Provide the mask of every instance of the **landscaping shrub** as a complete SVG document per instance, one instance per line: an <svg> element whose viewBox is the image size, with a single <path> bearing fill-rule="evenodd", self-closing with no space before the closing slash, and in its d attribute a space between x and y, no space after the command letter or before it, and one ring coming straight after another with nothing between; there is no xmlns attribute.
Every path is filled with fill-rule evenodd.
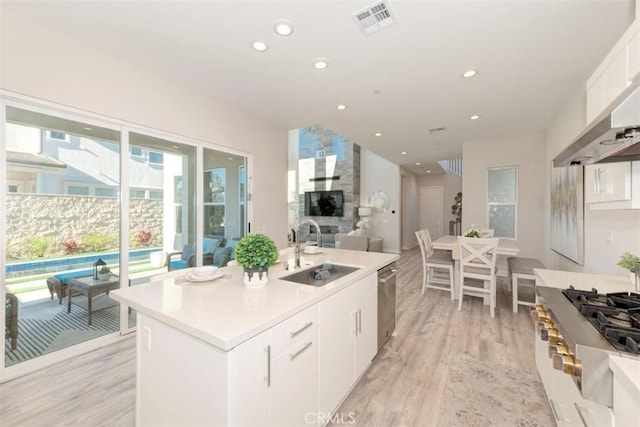
<svg viewBox="0 0 640 427"><path fill-rule="evenodd" d="M118 240L116 236L112 234L103 233L99 232L91 232L83 235L81 240L82 244L81 246L84 252L101 252L112 249L117 249Z"/></svg>
<svg viewBox="0 0 640 427"><path fill-rule="evenodd" d="M26 251L29 255L37 257L43 257L47 251L51 243L51 239L45 236L37 235L25 239L25 245Z"/></svg>
<svg viewBox="0 0 640 427"><path fill-rule="evenodd" d="M145 229L136 232L135 237L135 241L138 247L139 246L143 246L145 247L150 245L152 236L150 231Z"/></svg>
<svg viewBox="0 0 640 427"><path fill-rule="evenodd" d="M62 244L64 253L67 254L72 254L76 252L80 247L80 243L75 237L71 236L63 240Z"/></svg>

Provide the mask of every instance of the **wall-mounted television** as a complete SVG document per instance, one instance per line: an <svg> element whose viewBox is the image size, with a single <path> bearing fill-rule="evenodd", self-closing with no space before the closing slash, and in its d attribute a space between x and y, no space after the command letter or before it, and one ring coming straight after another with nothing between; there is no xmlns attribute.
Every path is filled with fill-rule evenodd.
<svg viewBox="0 0 640 427"><path fill-rule="evenodd" d="M305 192L304 212L305 216L344 216L344 199L342 190L331 190L327 191L313 191Z"/></svg>

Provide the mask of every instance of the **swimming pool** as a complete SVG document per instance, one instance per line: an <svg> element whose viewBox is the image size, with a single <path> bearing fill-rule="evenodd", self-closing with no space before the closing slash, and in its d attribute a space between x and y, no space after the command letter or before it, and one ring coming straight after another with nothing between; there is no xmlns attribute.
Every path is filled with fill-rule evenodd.
<svg viewBox="0 0 640 427"><path fill-rule="evenodd" d="M50 273L55 273L63 271L92 268L95 261L99 258L111 265L119 263L120 253L118 252L100 254L82 255L62 258L46 259L9 264L6 265L6 279L13 278ZM145 249L133 250L129 252L129 261L133 262L149 260L149 253L163 250L160 248L147 248Z"/></svg>

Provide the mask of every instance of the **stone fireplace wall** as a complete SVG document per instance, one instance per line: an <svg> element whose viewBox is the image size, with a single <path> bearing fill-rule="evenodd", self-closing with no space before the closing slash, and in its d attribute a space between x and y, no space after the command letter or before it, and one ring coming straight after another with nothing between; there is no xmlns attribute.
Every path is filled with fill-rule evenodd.
<svg viewBox="0 0 640 427"><path fill-rule="evenodd" d="M344 198L344 216L339 217L327 216L318 216L308 217L318 223L323 234L323 242L330 246L336 233L340 232L345 233L355 228L360 197L360 146L333 132L318 125L298 129L297 165L296 170L297 181L296 202L292 203L289 208L297 220L305 218L304 211L305 191L342 190ZM306 240L309 228L305 226L301 233L301 238Z"/></svg>

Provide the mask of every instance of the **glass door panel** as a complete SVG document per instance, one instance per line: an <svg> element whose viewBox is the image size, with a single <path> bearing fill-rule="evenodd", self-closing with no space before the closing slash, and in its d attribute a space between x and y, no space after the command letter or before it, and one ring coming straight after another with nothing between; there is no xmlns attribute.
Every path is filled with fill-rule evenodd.
<svg viewBox="0 0 640 427"><path fill-rule="evenodd" d="M211 149L205 148L203 154L204 185L203 228L206 241L215 242L215 248L203 247L203 264L211 264L221 266L226 265L229 259L234 259L234 252L235 244L246 234L247 226L247 210L246 205L247 193L246 172L247 158L245 157ZM227 248L226 250L217 248Z"/></svg>
<svg viewBox="0 0 640 427"><path fill-rule="evenodd" d="M149 282L153 275L165 272L172 268L185 268L193 258L195 251L195 163L196 151L194 146L131 131L129 135L129 245L131 249L129 265L130 282L132 286ZM135 316L132 309L128 321L131 329L135 324ZM134 259L131 254L137 255Z"/></svg>
<svg viewBox="0 0 640 427"><path fill-rule="evenodd" d="M119 305L108 297L106 291L119 286L120 194L120 131L106 126L11 106L6 107L4 146L6 161L4 170L7 187L4 216L6 233L5 282L0 290L5 298L5 307L9 315L4 317L11 332L9 339L5 339L5 367L21 363L119 330ZM99 259L109 270L98 279L94 266Z"/></svg>

